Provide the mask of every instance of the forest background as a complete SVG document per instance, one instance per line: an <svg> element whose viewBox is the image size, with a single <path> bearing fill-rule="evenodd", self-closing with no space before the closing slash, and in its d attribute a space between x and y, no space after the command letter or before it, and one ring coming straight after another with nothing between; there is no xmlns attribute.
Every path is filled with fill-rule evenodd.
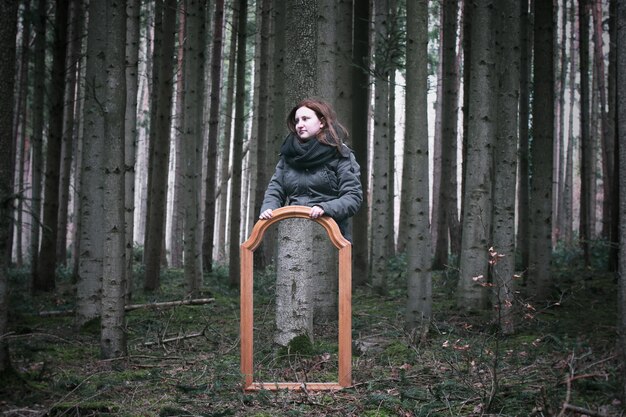
<svg viewBox="0 0 626 417"><path fill-rule="evenodd" d="M1 90L0 243L0 369L6 382L1 405L11 415L44 413L105 414L118 405L85 405L84 382L103 372L127 374L133 368L165 366L132 362L141 356L128 338L137 330L131 301L187 300L174 308L182 316L236 314L232 307L239 281L239 248L252 229L284 135L286 112L300 99L315 95L331 102L350 134L367 198L353 221L353 286L356 298L380 314L385 335L376 344L408 346L398 367L388 369L394 389L383 384L368 391L347 391L355 410L338 407L336 397L243 397L194 383L175 389L232 401L220 410L241 410L242 415L287 401L314 408L327 401L341 414L366 415L378 397L377 411L413 415L440 409L451 414L562 415L619 413L625 394L626 338L624 224L626 190L623 185L625 114L625 5L616 0L542 1L464 1L114 0L1 0L0 5ZM515 385L501 375L519 373L528 365L507 363L501 346L514 348L557 338L560 375L551 386L539 376L523 393L506 394ZM43 336L32 328L46 329L44 339L80 340L85 349L57 369L77 360L109 367L83 377L82 382L58 384L58 372L47 373L54 354L39 362L30 342ZM445 367L470 391L450 397L441 379L421 391L410 371L434 345L454 351ZM260 281L282 274L272 269L276 245L264 244L254 255ZM215 353L237 342L228 320L221 320ZM567 336L538 332L546 317ZM566 315L575 313L599 320L570 325ZM599 397L585 397L588 387L604 377ZM158 346L167 352L168 329L160 328ZM265 239L284 242L288 232L278 230ZM34 381L52 383L31 397ZM520 405L526 394L534 407ZM83 333L95 321L97 331ZM577 394L586 405L573 405Z"/></svg>

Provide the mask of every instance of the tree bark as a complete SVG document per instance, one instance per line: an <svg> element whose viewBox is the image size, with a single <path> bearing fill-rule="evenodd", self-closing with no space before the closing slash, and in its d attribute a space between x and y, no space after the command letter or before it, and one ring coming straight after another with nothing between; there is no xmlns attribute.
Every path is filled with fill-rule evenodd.
<svg viewBox="0 0 626 417"><path fill-rule="evenodd" d="M427 52L428 40L428 0L407 2L407 41L406 62L407 66L406 81L406 121L402 197L410 203L407 212L413 220L408 223L409 230L407 234L407 290L408 294L405 318L407 328L424 331L427 327L432 314L432 296L430 223L429 190L429 154L427 98L428 86L428 56Z"/></svg>
<svg viewBox="0 0 626 417"><path fill-rule="evenodd" d="M625 2L617 1L615 6L616 14L616 128L619 160L620 179L626 178L626 130L626 6ZM618 330L621 359L622 363L626 363L626 220L626 181L619 181L619 210L620 226L619 231L620 239L619 252L618 301L619 311ZM626 399L626 374L622 373L622 399Z"/></svg>
<svg viewBox="0 0 626 417"><path fill-rule="evenodd" d="M493 145L496 132L494 98L491 92L495 91L496 81L493 22L493 16L490 1L475 1L472 12L469 113L467 140L467 157L464 161L466 166L464 180L464 207L461 257L457 300L459 307L465 310L475 310L484 308L486 304L486 295L483 287L477 284L476 280L486 280L488 275L488 251L491 240L492 215L491 210L493 167Z"/></svg>
<svg viewBox="0 0 626 417"><path fill-rule="evenodd" d="M555 81L554 68L554 8L551 2L536 2L535 7L534 45L535 59L533 75L534 82L533 121L531 156L531 165L533 169L531 180L530 213L529 282L529 290L536 300L546 300L550 293L552 242L552 197L553 175L554 125L554 85Z"/></svg>
<svg viewBox="0 0 626 417"><path fill-rule="evenodd" d="M239 249L240 251L241 237L240 229L241 223L241 198L242 168L245 115L244 101L246 96L246 66L247 11L248 5L248 0L238 0L238 14L237 51L236 86L235 117L233 143L233 164L231 180L231 215L229 239L229 281L232 286L238 286L239 282L240 263Z"/></svg>
<svg viewBox="0 0 626 417"><path fill-rule="evenodd" d="M154 152L150 156L152 166L151 170L150 189L148 195L148 218L146 223L145 258L145 275L144 288L149 291L154 291L160 287L160 272L163 253L166 199L167 191L167 178L169 155L169 144L173 85L172 81L173 67L173 59L176 29L177 0L165 0L163 7L162 45L154 52L161 55L160 60L155 60L160 66L158 71L159 77L156 86L156 110L151 116L155 118L154 129L150 133L151 147Z"/></svg>
<svg viewBox="0 0 626 417"><path fill-rule="evenodd" d="M497 128L494 157L495 174L494 179L493 214L493 225L492 238L494 250L505 257L500 258L496 255L492 255L493 274L492 279L496 289L494 304L496 307L497 321L503 333L510 334L514 333L513 313L513 300L515 291L513 279L515 271L515 192L517 165L518 119L520 58L519 51L520 35L519 0L501 3L498 9L498 36L496 36L496 49L498 53L498 61Z"/></svg>
<svg viewBox="0 0 626 417"><path fill-rule="evenodd" d="M369 134L369 107L370 99L369 78L370 56L370 0L355 0L354 5L354 33L352 63L352 90L353 94L352 107L352 124L351 128L352 140L356 158L361 166L361 182L364 195L363 202L360 209L353 218L353 269L353 286L364 285L368 278L369 257L370 203L370 175L368 150Z"/></svg>
<svg viewBox="0 0 626 417"><path fill-rule="evenodd" d="M104 181L103 198L104 212L102 236L104 245L103 252L102 305L100 345L102 358L107 359L127 356L125 325L126 272L125 251L125 159L124 155L125 143L126 87L126 0L107 0L106 5L106 67L100 69L105 73L106 85L103 117L105 129L103 137L105 143L104 152Z"/></svg>
<svg viewBox="0 0 626 417"><path fill-rule="evenodd" d="M583 249L584 262L587 267L591 264L590 243L589 241L592 237L592 212L593 198L591 194L593 177L592 167L593 161L590 127L590 112L589 61L589 15L588 0L579 0L579 42L580 64L580 138L581 144L580 159L581 180L579 241Z"/></svg>
<svg viewBox="0 0 626 417"><path fill-rule="evenodd" d="M219 124L219 117L221 102L221 84L223 41L224 0L216 0L213 22L214 23L210 77L211 81L209 110L208 131L207 172L205 187L204 218L204 227L202 248L203 266L208 272L212 270L214 246L214 239L216 219L216 190L218 178L217 159Z"/></svg>
<svg viewBox="0 0 626 417"><path fill-rule="evenodd" d="M0 149L4 150L0 159L0 335L5 335L8 330L9 292L8 271L11 257L10 230L13 225L11 220L13 204L11 181L14 173L11 148L13 148L13 125L14 95L16 43L18 2L10 1L1 1L0 6L0 56L4 57L0 68L0 96L4 98L0 103ZM0 374L7 372L11 367L8 346L5 339L0 336Z"/></svg>
<svg viewBox="0 0 626 417"><path fill-rule="evenodd" d="M185 145L185 201L184 242L184 266L186 291L189 296L196 297L199 293L202 282L202 258L201 247L202 237L200 207L201 174L202 170L199 156L202 152L202 121L204 97L203 77L205 64L204 56L205 46L204 41L205 27L204 23L205 7L205 0L188 0L186 7L186 36L184 52L185 84L183 129ZM214 215L211 211L208 216Z"/></svg>
<svg viewBox="0 0 626 417"><path fill-rule="evenodd" d="M38 264L33 289L37 291L50 291L55 288L56 256L56 250L58 227L60 167L61 163L61 151L63 136L63 122L65 71L67 48L68 0L56 0L54 32L53 60L52 64L50 102L48 116L49 123L46 147L42 238Z"/></svg>
<svg viewBox="0 0 626 417"><path fill-rule="evenodd" d="M374 8L374 24L377 42L375 54L374 70L375 74L374 87L374 131L372 177L372 209L370 246L371 256L371 282L375 291L383 294L388 290L386 281L388 256L387 244L390 232L388 218L388 198L389 178L391 168L389 164L389 148L390 144L388 124L389 110L389 64L387 60L389 31L388 25L389 13L389 6L387 0L376 1Z"/></svg>

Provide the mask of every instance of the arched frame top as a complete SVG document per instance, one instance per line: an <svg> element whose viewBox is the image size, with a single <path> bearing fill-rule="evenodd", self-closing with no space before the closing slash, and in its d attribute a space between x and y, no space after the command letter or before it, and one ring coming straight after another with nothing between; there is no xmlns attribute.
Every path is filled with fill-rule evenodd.
<svg viewBox="0 0 626 417"><path fill-rule="evenodd" d="M240 247L241 285L240 298L241 371L243 378L244 390L276 390L280 389L337 390L351 385L351 346L352 342L351 329L351 281L352 277L351 264L351 243L344 238L337 224L332 218L325 216L315 219L310 218L311 208L303 206L286 206L273 211L273 217L268 220L259 220L254 226L250 236ZM267 229L275 223L289 218L302 218L311 220L316 222L324 227L330 240L339 251L339 289L338 300L339 304L338 371L338 383L308 382L254 382L253 377L253 253L259 246Z"/></svg>
<svg viewBox="0 0 626 417"><path fill-rule="evenodd" d="M327 232L330 240L336 248L340 250L345 247L352 244L344 238L336 222L331 218L327 216L323 216L316 219L310 219L311 207L294 205L279 208L273 211L273 217L268 220L259 220L254 226L250 236L241 246L249 250L255 251L262 241L265 232L273 224L285 219L292 218L303 218L312 220L323 226Z"/></svg>

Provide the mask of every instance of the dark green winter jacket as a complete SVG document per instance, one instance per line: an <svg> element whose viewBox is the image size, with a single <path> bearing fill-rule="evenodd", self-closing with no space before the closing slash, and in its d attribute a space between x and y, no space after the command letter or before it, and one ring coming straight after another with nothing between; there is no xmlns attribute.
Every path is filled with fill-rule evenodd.
<svg viewBox="0 0 626 417"><path fill-rule="evenodd" d="M339 151L334 147L326 145L314 139L301 143L295 134L289 134L281 147L281 157L266 191L261 211L268 209L276 209L285 205L319 206L324 210L325 214L333 218L338 224L342 233L346 239L351 240L348 225L348 219L356 213L362 203L363 195L360 180L360 167L351 151L344 143Z"/></svg>

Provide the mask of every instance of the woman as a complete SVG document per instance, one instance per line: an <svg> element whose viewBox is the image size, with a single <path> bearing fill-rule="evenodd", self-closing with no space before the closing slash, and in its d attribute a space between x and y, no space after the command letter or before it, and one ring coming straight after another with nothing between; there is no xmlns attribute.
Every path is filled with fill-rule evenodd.
<svg viewBox="0 0 626 417"><path fill-rule="evenodd" d="M362 190L360 180L360 168L351 149L342 142L347 136L347 131L336 119L335 113L328 103L317 99L305 99L296 105L287 115L287 125L290 132L281 146L280 159L266 191L259 218L264 220L271 219L273 210L284 205L300 205L312 207L310 216L313 220L324 215L330 216L337 222L344 237L351 241L351 237L348 230L348 219L356 213L362 203Z"/></svg>

